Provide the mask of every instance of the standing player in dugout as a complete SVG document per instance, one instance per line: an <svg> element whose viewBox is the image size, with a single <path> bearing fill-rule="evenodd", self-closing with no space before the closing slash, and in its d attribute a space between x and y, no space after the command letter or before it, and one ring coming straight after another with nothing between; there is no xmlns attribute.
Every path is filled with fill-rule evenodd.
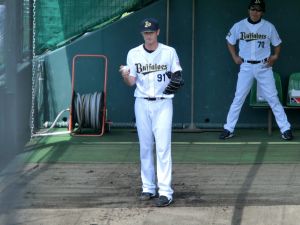
<svg viewBox="0 0 300 225"><path fill-rule="evenodd" d="M142 190L140 200L149 200L157 196L156 192L157 188L159 196L156 200L155 205L159 207L168 206L173 200L173 190L171 186L172 174L171 143L171 135L173 111L173 105L172 101L174 94L183 84L181 73L182 69L175 49L158 42L157 38L160 32L158 20L151 18L147 18L141 22L140 29L142 35L144 39L144 43L132 49L128 53L126 66L120 65L120 71L125 83L129 86L137 85L134 93L135 101L135 115L140 147ZM155 143L156 153L157 185L156 183L154 154L153 153L154 143Z"/></svg>
<svg viewBox="0 0 300 225"><path fill-rule="evenodd" d="M233 137L234 133L234 129L238 120L241 108L253 84L255 78L262 93L262 97L266 99L272 110L281 132L281 137L285 140L292 140L293 136L291 131L291 127L283 108L279 100L273 74L272 67L275 62L279 57L281 40L273 24L261 18L265 11L265 2L262 0L251 0L248 9L249 17L234 24L226 38L229 51L235 63L241 66L236 87L235 96L229 110L223 132L219 136L220 139L225 139ZM239 52L237 55L235 46L237 41L239 42ZM274 48L274 54L271 56L271 43Z"/></svg>

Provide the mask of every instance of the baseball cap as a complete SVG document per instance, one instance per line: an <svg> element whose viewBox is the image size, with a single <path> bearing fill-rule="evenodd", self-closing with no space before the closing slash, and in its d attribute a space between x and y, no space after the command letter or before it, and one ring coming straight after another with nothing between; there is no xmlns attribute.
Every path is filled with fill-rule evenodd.
<svg viewBox="0 0 300 225"><path fill-rule="evenodd" d="M264 0L250 0L250 2L248 8L249 10L250 8L251 7L256 6L260 7L260 8L264 13L265 11L265 4Z"/></svg>
<svg viewBox="0 0 300 225"><path fill-rule="evenodd" d="M153 18L147 18L142 21L141 20L140 28L140 32L153 32L158 30L159 28L159 24L157 19Z"/></svg>

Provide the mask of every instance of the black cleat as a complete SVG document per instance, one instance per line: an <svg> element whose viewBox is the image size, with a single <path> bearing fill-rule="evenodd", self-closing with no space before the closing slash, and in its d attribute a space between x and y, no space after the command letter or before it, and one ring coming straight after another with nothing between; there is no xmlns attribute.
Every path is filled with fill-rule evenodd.
<svg viewBox="0 0 300 225"><path fill-rule="evenodd" d="M152 193L146 192L142 192L140 196L140 200L142 201L146 201L151 199L155 197L156 197L156 195Z"/></svg>
<svg viewBox="0 0 300 225"><path fill-rule="evenodd" d="M158 207L165 207L169 205L173 202L173 199L171 198L169 199L165 196L159 196L159 197L156 201L155 205Z"/></svg>
<svg viewBox="0 0 300 225"><path fill-rule="evenodd" d="M234 135L234 133L229 131L230 130L224 129L221 134L220 133L219 139L226 140L224 139L232 138Z"/></svg>
<svg viewBox="0 0 300 225"><path fill-rule="evenodd" d="M286 131L282 133L281 137L283 138L281 139L288 140L292 140L293 139L293 135L291 131L292 130L286 130Z"/></svg>

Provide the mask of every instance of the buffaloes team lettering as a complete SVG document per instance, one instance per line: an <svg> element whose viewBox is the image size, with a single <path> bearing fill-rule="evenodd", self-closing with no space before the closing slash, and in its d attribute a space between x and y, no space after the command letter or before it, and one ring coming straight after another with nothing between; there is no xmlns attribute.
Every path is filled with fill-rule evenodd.
<svg viewBox="0 0 300 225"><path fill-rule="evenodd" d="M141 63L137 63L135 64L137 73L143 73L141 74L145 75L152 72L162 71L166 71L167 69L167 65L150 64L148 64L142 65Z"/></svg>
<svg viewBox="0 0 300 225"><path fill-rule="evenodd" d="M267 35L255 33L251 33L241 32L240 35L240 40L244 40L248 42L251 41L255 40L266 39L267 37Z"/></svg>

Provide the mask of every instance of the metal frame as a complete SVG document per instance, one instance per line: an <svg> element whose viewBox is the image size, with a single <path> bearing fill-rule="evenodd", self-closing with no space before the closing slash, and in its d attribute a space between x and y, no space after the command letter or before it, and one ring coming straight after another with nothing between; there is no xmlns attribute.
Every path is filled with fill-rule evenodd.
<svg viewBox="0 0 300 225"><path fill-rule="evenodd" d="M74 56L72 62L72 91L71 96L72 94L71 102L70 113L69 130L73 136L101 136L104 134L105 130L105 126L107 122L106 119L107 114L106 103L106 96L107 78L108 59L105 55L93 54L78 54ZM96 58L103 59L105 63L104 75L103 94L104 94L103 99L103 105L102 124L101 133L99 134L76 134L72 133L72 131L74 128L74 124L72 124L72 114L73 112L72 103L74 99L74 94L75 74L75 70L76 60L81 57L91 57Z"/></svg>

